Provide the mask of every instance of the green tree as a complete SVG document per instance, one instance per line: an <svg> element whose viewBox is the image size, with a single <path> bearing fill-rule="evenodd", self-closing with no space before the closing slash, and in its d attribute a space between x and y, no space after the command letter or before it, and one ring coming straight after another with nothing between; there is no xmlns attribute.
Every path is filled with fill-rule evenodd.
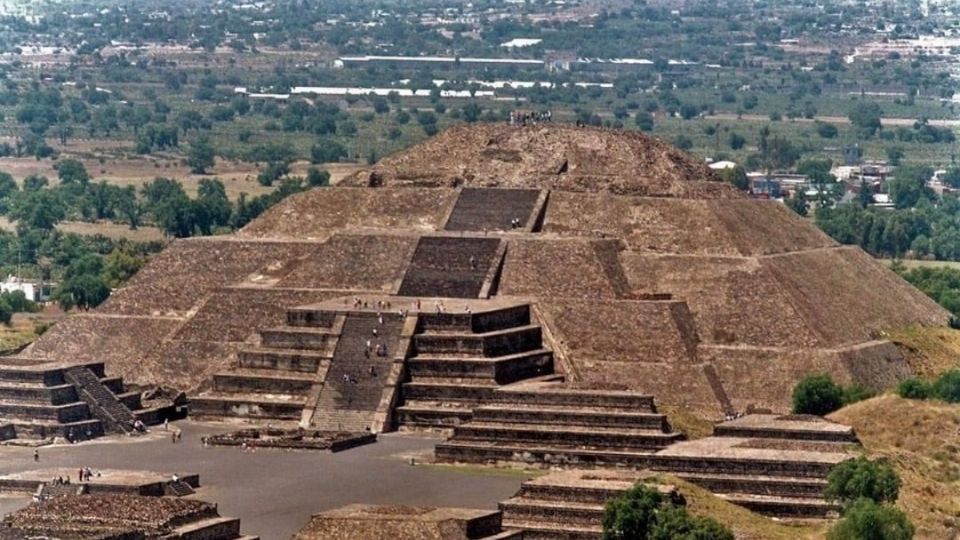
<svg viewBox="0 0 960 540"><path fill-rule="evenodd" d="M56 167L59 179L62 184L67 184L76 183L81 185L85 185L90 181L90 177L83 164L79 160L73 159L66 159L59 162Z"/></svg>
<svg viewBox="0 0 960 540"><path fill-rule="evenodd" d="M744 168L738 165L738 166L721 170L718 175L725 181L730 183L742 191L747 191L750 186L749 180L747 176Z"/></svg>
<svg viewBox="0 0 960 540"><path fill-rule="evenodd" d="M843 389L833 381L829 375L825 374L808 375L800 380L794 388L792 397L793 407L793 412L797 414L809 414L823 416L842 407Z"/></svg>
<svg viewBox="0 0 960 540"><path fill-rule="evenodd" d="M103 279L109 287L117 287L126 281L142 267L145 262L143 258L137 255L130 249L124 249L117 247L104 258L102 274Z"/></svg>
<svg viewBox="0 0 960 540"><path fill-rule="evenodd" d="M934 382L932 387L933 393L938 398L950 403L960 403L960 370L950 370L940 375Z"/></svg>
<svg viewBox="0 0 960 540"><path fill-rule="evenodd" d="M602 540L645 540L653 528L656 512L663 503L663 496L658 492L639 483L619 497L607 503L602 520L603 532Z"/></svg>
<svg viewBox="0 0 960 540"><path fill-rule="evenodd" d="M903 380L896 386L896 393L900 396L906 399L926 400L930 398L933 392L931 385L920 379L915 377L911 377Z"/></svg>
<svg viewBox="0 0 960 540"><path fill-rule="evenodd" d="M109 296L110 290L105 281L100 275L103 269L103 262L99 256L92 254L88 254L70 263L58 288L53 296L65 311L76 307L86 309L97 306Z"/></svg>
<svg viewBox="0 0 960 540"><path fill-rule="evenodd" d="M731 531L713 519L709 518L691 516L685 508L673 505L669 505L660 509L656 516L655 522L647 538L651 540L734 540L734 536Z"/></svg>
<svg viewBox="0 0 960 540"><path fill-rule="evenodd" d="M844 511L842 519L828 532L827 540L909 540L913 538L914 528L905 514L893 506L879 504L869 499L864 498L854 502Z"/></svg>
<svg viewBox="0 0 960 540"><path fill-rule="evenodd" d="M797 188L793 194L784 201L788 208L789 208L799 215L804 217L808 215L809 211L809 203L803 189Z"/></svg>
<svg viewBox="0 0 960 540"><path fill-rule="evenodd" d="M869 136L873 135L882 128L881 121L883 111L879 104L872 102L860 101L850 110L848 116L852 124Z"/></svg>
<svg viewBox="0 0 960 540"><path fill-rule="evenodd" d="M215 151L207 138L200 138L191 143L187 153L186 163L194 174L206 174L206 170L214 165L215 161Z"/></svg>
<svg viewBox="0 0 960 540"><path fill-rule="evenodd" d="M329 185L330 177L330 173L325 170L318 169L315 167L310 167L307 171L307 184L312 187L320 187Z"/></svg>
<svg viewBox="0 0 960 540"><path fill-rule="evenodd" d="M831 469L827 479L828 484L824 492L824 496L827 500L836 501L846 504L861 498L866 498L878 503L895 502L898 498L901 481L891 465L885 461L880 460L872 461L862 456L838 464Z"/></svg>
<svg viewBox="0 0 960 540"><path fill-rule="evenodd" d="M198 187L198 195L197 202L204 207L204 211L209 217L211 224L215 226L226 226L230 223L230 219L232 210L223 182L216 178L210 179L205 178L200 180Z"/></svg>
<svg viewBox="0 0 960 540"><path fill-rule="evenodd" d="M65 209L59 197L54 193L48 190L22 192L14 202L9 214L10 218L18 222L17 227L20 232L30 230L52 231L58 222L65 218Z"/></svg>

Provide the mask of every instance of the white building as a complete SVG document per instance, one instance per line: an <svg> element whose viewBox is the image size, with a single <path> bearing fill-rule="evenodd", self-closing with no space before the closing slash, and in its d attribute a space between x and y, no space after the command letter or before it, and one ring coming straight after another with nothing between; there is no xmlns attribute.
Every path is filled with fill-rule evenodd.
<svg viewBox="0 0 960 540"><path fill-rule="evenodd" d="M10 292L19 291L23 292L27 299L36 302L41 300L40 295L40 288L38 284L34 282L25 280L9 275L6 280L0 283L0 292Z"/></svg>

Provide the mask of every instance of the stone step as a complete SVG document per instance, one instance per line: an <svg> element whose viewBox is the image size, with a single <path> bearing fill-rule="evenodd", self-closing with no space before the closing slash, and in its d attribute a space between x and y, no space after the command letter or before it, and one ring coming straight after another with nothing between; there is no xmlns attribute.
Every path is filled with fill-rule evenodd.
<svg viewBox="0 0 960 540"><path fill-rule="evenodd" d="M111 391L117 394L124 392L124 386L122 377L104 377L99 379L100 383Z"/></svg>
<svg viewBox="0 0 960 540"><path fill-rule="evenodd" d="M321 408L318 407L311 422L311 426L317 429L328 431L336 431L356 433L369 432L373 421L373 416L369 410L356 410Z"/></svg>
<svg viewBox="0 0 960 540"><path fill-rule="evenodd" d="M215 390L219 392L248 392L273 393L297 395L307 395L315 381L315 375L311 373L270 369L239 368L226 372L216 373L213 377Z"/></svg>
<svg viewBox="0 0 960 540"><path fill-rule="evenodd" d="M522 530L511 530L502 531L489 536L485 536L477 539L478 540L522 540L525 538Z"/></svg>
<svg viewBox="0 0 960 540"><path fill-rule="evenodd" d="M208 416L217 417L243 417L259 419L300 420L306 401L306 397L278 394L242 394L209 392L190 399L189 407L191 416L198 417Z"/></svg>
<svg viewBox="0 0 960 540"><path fill-rule="evenodd" d="M858 440L852 428L844 426L846 429L839 430L835 429L831 430L827 429L822 430L743 426L719 424L714 427L714 436L749 438L763 438L834 443L857 443Z"/></svg>
<svg viewBox="0 0 960 540"><path fill-rule="evenodd" d="M142 394L138 391L131 391L118 394L116 394L116 399L133 412L142 408L142 404L141 400Z"/></svg>
<svg viewBox="0 0 960 540"><path fill-rule="evenodd" d="M46 386L39 382L0 382L0 401L7 402L12 402L59 405L77 402L79 398L73 385L65 384L50 386Z"/></svg>
<svg viewBox="0 0 960 540"><path fill-rule="evenodd" d="M738 493L756 495L802 498L822 499L823 492L827 485L826 480L817 478L756 476L700 473L679 473L678 477L714 492L721 493Z"/></svg>
<svg viewBox="0 0 960 540"><path fill-rule="evenodd" d="M47 365L43 364L38 366L4 365L0 365L0 382L27 383L34 383L49 386L63 385L65 382L63 378L63 367L52 368Z"/></svg>
<svg viewBox="0 0 960 540"><path fill-rule="evenodd" d="M578 502L592 504L602 504L611 499L619 496L637 482L611 482L602 483L605 485L568 485L525 482L517 496L525 498L546 501Z"/></svg>
<svg viewBox="0 0 960 540"><path fill-rule="evenodd" d="M648 467L653 460L653 451L634 449L586 449L563 445L531 444L510 444L486 441L461 441L451 440L435 445L435 455L437 462L494 464L498 463L515 464L537 467L562 466L567 467L573 466L585 468L623 466L638 468Z"/></svg>
<svg viewBox="0 0 960 540"><path fill-rule="evenodd" d="M56 437L71 437L75 441L96 438L104 435L104 429L101 421L96 419L87 419L75 422L63 423L49 421L13 420L9 422L15 429L16 437L20 439L46 439Z"/></svg>
<svg viewBox="0 0 960 540"><path fill-rule="evenodd" d="M542 348L542 328L538 325L530 324L482 333L442 333L418 334L414 336L414 349L417 355L439 355L450 354L473 355L485 357L494 357Z"/></svg>
<svg viewBox="0 0 960 540"><path fill-rule="evenodd" d="M652 413L656 412L653 396L633 392L600 390L594 390L544 386L534 388L521 384L498 389L495 398L498 403L531 404L542 406L562 406L602 408L611 408Z"/></svg>
<svg viewBox="0 0 960 540"><path fill-rule="evenodd" d="M573 409L568 407L542 406L531 404L494 404L475 408L473 412L474 419L479 422L499 422L543 425L541 424L557 423L566 425L652 429L664 431L669 428L665 415L640 412L630 412L603 408Z"/></svg>
<svg viewBox="0 0 960 540"><path fill-rule="evenodd" d="M261 346L267 348L306 350L327 350L338 337L330 328L294 327L279 327L260 330Z"/></svg>
<svg viewBox="0 0 960 540"><path fill-rule="evenodd" d="M503 526L524 531L523 540L601 540L603 533L602 528L599 524L594 526L587 525L559 524L548 523L534 520L529 521L503 518Z"/></svg>
<svg viewBox="0 0 960 540"><path fill-rule="evenodd" d="M266 369L311 373L316 373L321 363L325 360L329 360L329 356L313 351L306 350L286 349L251 348L240 351L238 355L239 368Z"/></svg>
<svg viewBox="0 0 960 540"><path fill-rule="evenodd" d="M802 461L794 459L758 459L754 458L683 455L659 453L649 463L648 469L659 472L667 472L678 475L687 474L698 474L806 478L821 479L826 478L834 464L828 461Z"/></svg>
<svg viewBox="0 0 960 540"><path fill-rule="evenodd" d="M571 445L587 448L633 448L647 450L662 448L683 438L681 433L666 433L660 430L556 425L550 424L544 425L487 423L476 421L456 427L453 441L485 440L512 443L528 443L554 445Z"/></svg>
<svg viewBox="0 0 960 540"><path fill-rule="evenodd" d="M604 504L596 504L571 501L542 500L523 497L514 497L499 503L499 507L504 515L504 519L528 521L540 521L553 524L566 523L592 525L599 524L602 520L604 509Z"/></svg>
<svg viewBox="0 0 960 540"><path fill-rule="evenodd" d="M402 385L402 395L405 400L432 400L436 401L476 403L491 400L497 386L494 381L474 378L464 379L432 378L426 377L424 378L415 378L411 381Z"/></svg>
<svg viewBox="0 0 960 540"><path fill-rule="evenodd" d="M470 421L472 417L472 409L461 402L454 402L449 404L415 402L406 404L395 409L397 421L405 427L440 428L451 428Z"/></svg>
<svg viewBox="0 0 960 540"><path fill-rule="evenodd" d="M531 324L530 307L527 303L509 307L471 313L455 313L447 312L439 313L427 312L421 313L418 317L416 333L483 333Z"/></svg>
<svg viewBox="0 0 960 540"><path fill-rule="evenodd" d="M179 540L235 540L240 534L240 520L237 518L221 517L217 516L182 525L174 529L169 538Z"/></svg>
<svg viewBox="0 0 960 540"><path fill-rule="evenodd" d="M409 375L414 378L441 377L489 379L502 385L534 377L553 373L553 353L545 348L536 349L494 358L478 357L457 357L434 355L419 355L409 359L407 363Z"/></svg>
<svg viewBox="0 0 960 540"><path fill-rule="evenodd" d="M736 493L732 494L726 493L718 493L717 496L729 502L743 507L754 512L770 517L822 519L839 517L840 505L816 499L755 495Z"/></svg>
<svg viewBox="0 0 960 540"><path fill-rule="evenodd" d="M23 420L49 420L61 423L67 423L90 419L90 411L87 404L81 401L59 405L23 403L0 403L0 418Z"/></svg>
<svg viewBox="0 0 960 540"><path fill-rule="evenodd" d="M286 325L294 327L332 328L338 314L333 311L318 309L307 307L302 307L287 310L287 318Z"/></svg>

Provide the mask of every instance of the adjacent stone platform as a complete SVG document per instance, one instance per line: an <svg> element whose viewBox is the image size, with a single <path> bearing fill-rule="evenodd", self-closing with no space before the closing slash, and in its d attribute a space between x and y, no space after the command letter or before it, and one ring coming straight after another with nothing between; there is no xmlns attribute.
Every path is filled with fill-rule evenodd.
<svg viewBox="0 0 960 540"><path fill-rule="evenodd" d="M519 492L513 497L500 503L504 526L524 530L524 540L599 540L602 536L601 522L605 506L608 501L619 496L637 483L652 481L653 474L645 471L619 470L570 470L553 473L524 482ZM650 482L650 487L658 490L676 504L685 504L683 498L674 487Z"/></svg>
<svg viewBox="0 0 960 540"><path fill-rule="evenodd" d="M176 418L178 413L174 404L166 402L158 406L144 407L139 391L127 391L121 378L107 377L102 362L62 363L15 357L0 358L0 441L15 439L42 442L59 437L73 441L90 439L109 433L137 434L134 425L138 420L146 425L156 424L168 418Z"/></svg>
<svg viewBox="0 0 960 540"><path fill-rule="evenodd" d="M478 463L517 463L527 466L633 466L644 463L652 453L682 439L682 435L672 431L664 415L657 413L651 396L633 392L587 388L556 383L518 385L499 389L493 393L493 403L474 408L472 420L455 428L450 439L436 447L435 454L438 461Z"/></svg>
<svg viewBox="0 0 960 540"><path fill-rule="evenodd" d="M521 540L527 537L517 530L502 530L501 525L501 512L458 508L430 508L403 506L375 506L356 504L316 514L306 526L292 540L388 540L411 539L450 540Z"/></svg>
<svg viewBox="0 0 960 540"><path fill-rule="evenodd" d="M103 469L92 471L91 479L79 483L79 469L55 468L45 468L0 476L0 492L38 494L38 488L51 485L52 480L57 478L70 479L74 493L80 487L84 493L97 495L108 494L124 494L144 496L182 496L191 494L200 485L199 474L183 473L173 473L165 474L147 471ZM178 480L173 480L175 474Z"/></svg>
<svg viewBox="0 0 960 540"><path fill-rule="evenodd" d="M133 495L112 494L108 495L66 495L31 505L7 516L0 523L0 540L19 540L36 537L49 537L67 540L84 540L92 538L160 538L174 540L256 540L256 537L240 535L240 519L219 516L216 505L205 502L172 497L148 497Z"/></svg>
<svg viewBox="0 0 960 540"><path fill-rule="evenodd" d="M376 442L376 434L366 433L335 432L299 429L289 430L267 428L263 429L252 428L217 435L206 438L207 444L226 446L240 446L245 445L251 448L271 448L313 450L328 450L332 452L338 452L366 444Z"/></svg>

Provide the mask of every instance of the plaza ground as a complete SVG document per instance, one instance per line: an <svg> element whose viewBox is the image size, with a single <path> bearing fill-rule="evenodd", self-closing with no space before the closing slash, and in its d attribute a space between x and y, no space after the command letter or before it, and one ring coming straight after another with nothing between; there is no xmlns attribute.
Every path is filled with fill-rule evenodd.
<svg viewBox="0 0 960 540"><path fill-rule="evenodd" d="M235 429L221 424L204 424L188 421L175 424L183 433L182 442L173 445L161 426L142 439L127 440L112 437L72 446L41 447L39 464L33 462L33 448L0 447L0 474L51 467L151 470L166 473L183 472L200 474L201 487L193 497L219 504L220 515L241 517L243 533L260 535L263 540L285 540L306 523L313 513L353 503L449 506L495 509L498 502L515 494L524 477L514 472L497 472L409 465L410 456L422 461L429 458L437 439L395 434L382 435L377 443L334 454L323 452L269 450L244 451L235 447L203 447L199 439L203 436ZM28 504L30 498L3 496L0 500L0 515Z"/></svg>

